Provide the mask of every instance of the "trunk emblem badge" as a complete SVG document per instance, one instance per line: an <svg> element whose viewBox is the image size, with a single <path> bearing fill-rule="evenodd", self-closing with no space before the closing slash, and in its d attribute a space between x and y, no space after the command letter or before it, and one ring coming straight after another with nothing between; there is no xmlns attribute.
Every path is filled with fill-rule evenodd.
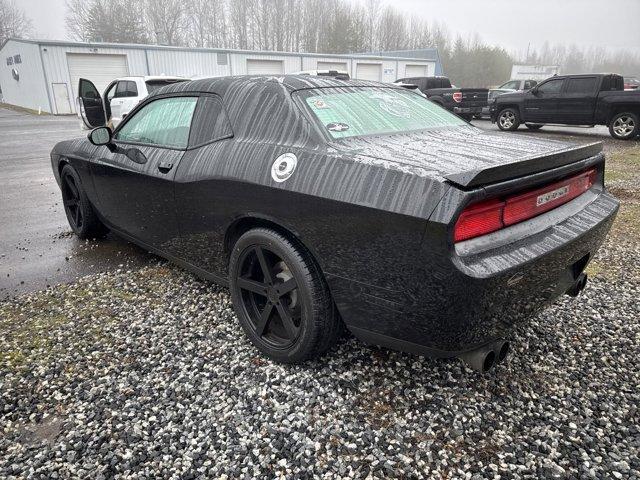
<svg viewBox="0 0 640 480"><path fill-rule="evenodd" d="M272 165L271 170L271 175L274 181L279 183L283 182L289 178L294 172L297 165L297 158L295 154L291 153L285 153L276 158Z"/></svg>

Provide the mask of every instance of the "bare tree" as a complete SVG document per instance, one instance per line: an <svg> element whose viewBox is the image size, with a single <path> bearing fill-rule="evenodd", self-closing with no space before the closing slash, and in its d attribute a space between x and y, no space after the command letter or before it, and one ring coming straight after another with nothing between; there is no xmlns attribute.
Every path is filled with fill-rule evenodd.
<svg viewBox="0 0 640 480"><path fill-rule="evenodd" d="M23 37L29 34L31 30L31 20L27 18L24 12L18 8L13 0L0 0L0 46L9 38L14 37Z"/></svg>
<svg viewBox="0 0 640 480"><path fill-rule="evenodd" d="M138 15L133 15L129 12L142 10L141 0L67 0L67 8L66 25L74 39L82 41L92 41L130 43L147 43L144 24Z"/></svg>
<svg viewBox="0 0 640 480"><path fill-rule="evenodd" d="M405 16L400 13L391 7L386 7L382 12L378 21L378 45L380 50L397 50L405 48L407 40L406 23Z"/></svg>
<svg viewBox="0 0 640 480"><path fill-rule="evenodd" d="M366 52L437 47L446 73L460 86L490 86L506 81L514 61L559 65L564 72L610 71L632 74L640 73L640 54L628 52L610 52L601 48L586 49L573 46L543 44L541 49L528 49L527 56L507 53L504 49L486 44L476 35L453 38L446 25L404 14L379 0L67 0L68 8L67 24L74 38L81 40L138 43L149 41L162 44L207 47L329 53ZM29 23L10 0L0 0L0 38L22 34ZM144 12L144 16L132 15L131 11Z"/></svg>
<svg viewBox="0 0 640 480"><path fill-rule="evenodd" d="M188 5L186 14L187 18L187 29L186 36L188 44L198 47L213 47L222 48L231 46L228 36L227 15L227 8L225 0L192 0Z"/></svg>
<svg viewBox="0 0 640 480"><path fill-rule="evenodd" d="M144 10L148 28L150 29L151 37L154 38L157 44L168 45L182 45L186 44L186 36L188 13L186 2L183 0L145 0L144 5Z"/></svg>

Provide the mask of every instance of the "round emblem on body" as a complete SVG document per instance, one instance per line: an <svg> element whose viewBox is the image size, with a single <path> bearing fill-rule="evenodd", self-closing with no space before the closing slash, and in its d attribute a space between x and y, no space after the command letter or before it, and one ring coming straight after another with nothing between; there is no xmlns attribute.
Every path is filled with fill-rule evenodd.
<svg viewBox="0 0 640 480"><path fill-rule="evenodd" d="M274 181L279 183L284 181L288 179L292 175L295 170L297 163L297 158L295 154L291 153L285 153L276 158L276 159L272 165L271 171L271 175Z"/></svg>

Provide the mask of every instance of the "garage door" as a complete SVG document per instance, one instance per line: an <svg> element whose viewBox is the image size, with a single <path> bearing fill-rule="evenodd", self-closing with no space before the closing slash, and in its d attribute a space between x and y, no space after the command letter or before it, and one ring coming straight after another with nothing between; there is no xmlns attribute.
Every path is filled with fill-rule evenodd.
<svg viewBox="0 0 640 480"><path fill-rule="evenodd" d="M247 59L247 75L274 75L283 74L284 70L283 65L283 61L279 60L265 60Z"/></svg>
<svg viewBox="0 0 640 480"><path fill-rule="evenodd" d="M405 77L419 77L426 76L427 74L427 70L426 65L413 65L407 64L405 68Z"/></svg>
<svg viewBox="0 0 640 480"><path fill-rule="evenodd" d="M71 81L71 89L73 93L74 103L78 93L78 84L80 78L85 78L93 82L99 91L103 92L110 82L119 77L129 76L126 55L90 54L85 54L67 53L67 59Z"/></svg>
<svg viewBox="0 0 640 480"><path fill-rule="evenodd" d="M347 63L345 62L329 62L317 61L317 70L332 70L342 72L348 72Z"/></svg>
<svg viewBox="0 0 640 480"><path fill-rule="evenodd" d="M356 69L356 77L357 79L377 81L381 81L382 64L376 64L358 63Z"/></svg>

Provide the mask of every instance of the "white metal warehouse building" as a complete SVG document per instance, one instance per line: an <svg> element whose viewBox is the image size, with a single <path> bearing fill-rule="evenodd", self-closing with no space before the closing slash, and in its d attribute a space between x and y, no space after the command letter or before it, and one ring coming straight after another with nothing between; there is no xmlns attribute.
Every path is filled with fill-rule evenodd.
<svg viewBox="0 0 640 480"><path fill-rule="evenodd" d="M354 78L390 82L402 77L435 75L437 61L427 59L369 55L336 55L216 49L201 49L148 45L96 43L83 43L60 41L9 39L0 49L0 86L4 103L55 114L68 114L76 112L77 87L79 78L89 78L101 92L115 78L126 76L165 75L185 76L189 78L234 75L276 75L305 70L345 70Z"/></svg>

